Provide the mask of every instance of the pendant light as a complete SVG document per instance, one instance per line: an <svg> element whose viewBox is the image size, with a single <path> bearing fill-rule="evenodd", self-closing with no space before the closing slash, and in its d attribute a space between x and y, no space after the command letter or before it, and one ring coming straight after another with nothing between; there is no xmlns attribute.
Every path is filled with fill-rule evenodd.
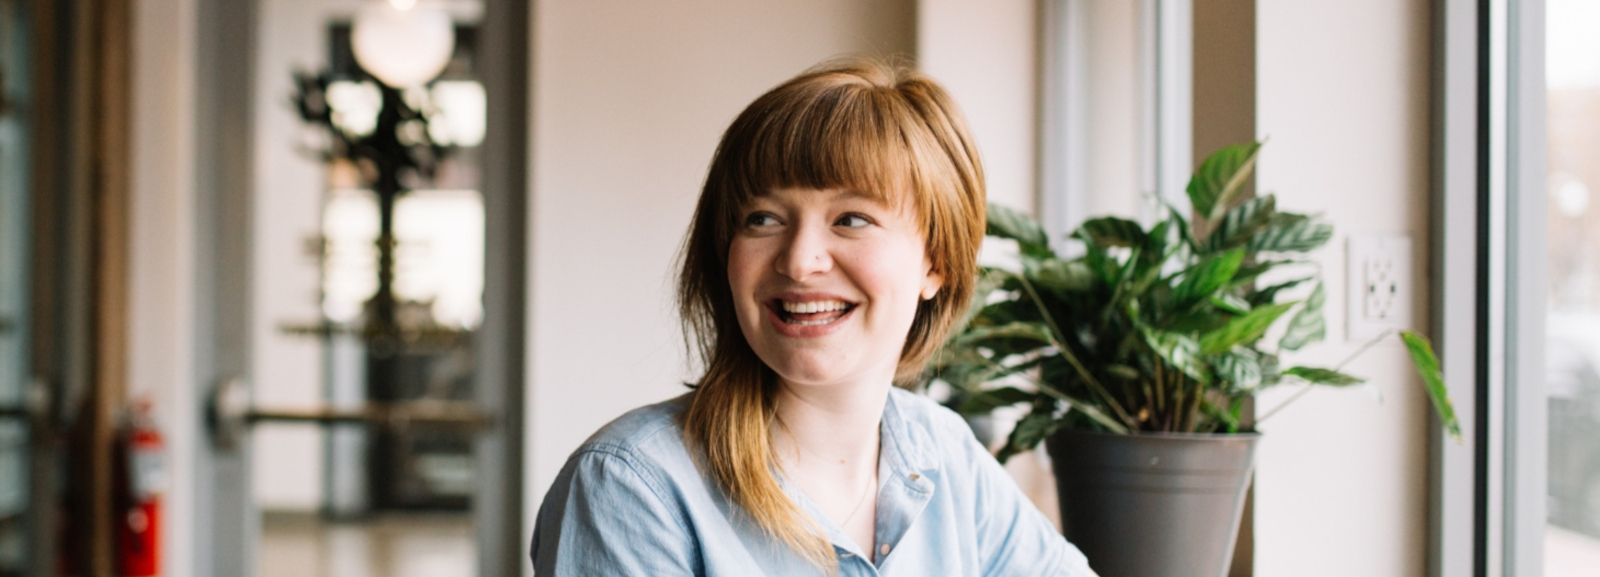
<svg viewBox="0 0 1600 577"><path fill-rule="evenodd" d="M448 13L436 3L425 0L376 0L363 6L352 24L351 41L355 57L361 66L382 82L392 87L403 89L424 84L440 74L449 62L454 49L454 26Z"/></svg>

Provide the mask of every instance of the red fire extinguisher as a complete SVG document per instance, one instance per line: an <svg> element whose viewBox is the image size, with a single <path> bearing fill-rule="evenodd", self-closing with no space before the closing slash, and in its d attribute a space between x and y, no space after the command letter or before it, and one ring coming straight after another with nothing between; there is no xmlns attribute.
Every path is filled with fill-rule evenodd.
<svg viewBox="0 0 1600 577"><path fill-rule="evenodd" d="M123 577L154 577L160 573L160 557L162 526L162 495L165 482L164 457L164 440L151 415L149 401L141 401L135 404L132 416L123 438L126 461L128 499L122 512L118 543L118 570Z"/></svg>

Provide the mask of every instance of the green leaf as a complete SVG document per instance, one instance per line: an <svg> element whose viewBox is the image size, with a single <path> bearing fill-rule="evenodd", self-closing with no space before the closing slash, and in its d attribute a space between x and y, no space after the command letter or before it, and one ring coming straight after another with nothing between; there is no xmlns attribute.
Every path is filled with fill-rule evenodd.
<svg viewBox="0 0 1600 577"><path fill-rule="evenodd" d="M1281 379L1280 364L1278 355L1259 351L1254 351L1257 353L1259 362L1262 368L1262 378L1263 376L1262 388L1270 387L1280 383Z"/></svg>
<svg viewBox="0 0 1600 577"><path fill-rule="evenodd" d="M1076 232L1074 236L1096 245L1107 247L1139 247L1144 245L1147 239L1147 234L1137 222L1117 217L1101 217L1084 222Z"/></svg>
<svg viewBox="0 0 1600 577"><path fill-rule="evenodd" d="M1186 309L1197 303L1207 299L1218 291L1227 286L1237 272L1244 257L1244 250L1232 250L1227 252L1208 257L1184 272L1182 280L1173 290L1172 297L1176 309Z"/></svg>
<svg viewBox="0 0 1600 577"><path fill-rule="evenodd" d="M1320 247L1333 237L1333 226L1304 215L1288 213L1279 213L1274 215L1270 223L1253 237L1247 245L1247 249L1252 252L1308 252Z"/></svg>
<svg viewBox="0 0 1600 577"><path fill-rule="evenodd" d="M1292 318L1284 335L1278 345L1283 350L1298 350L1308 344L1319 342L1326 337L1326 325L1323 310L1325 299L1324 285L1319 281L1301 308Z"/></svg>
<svg viewBox="0 0 1600 577"><path fill-rule="evenodd" d="M1334 386L1347 386L1364 383L1365 379L1330 369L1314 367L1291 367L1282 371L1282 374L1297 377L1310 383Z"/></svg>
<svg viewBox="0 0 1600 577"><path fill-rule="evenodd" d="M1011 456L1031 450L1048 437L1061 425L1049 412L1037 410L1019 420L1009 436L1006 444L997 455L997 459L1002 463L1006 462Z"/></svg>
<svg viewBox="0 0 1600 577"><path fill-rule="evenodd" d="M1435 408L1441 423L1453 440L1460 442L1462 437L1460 425L1457 419L1444 382L1441 368L1431 345L1426 337L1412 331L1401 331L1400 336L1408 350L1418 373L1422 378L1427 393Z"/></svg>
<svg viewBox="0 0 1600 577"><path fill-rule="evenodd" d="M1186 313L1170 317L1158 327L1165 330L1187 334L1203 334L1223 327L1234 317L1229 313L1207 307L1201 307Z"/></svg>
<svg viewBox="0 0 1600 577"><path fill-rule="evenodd" d="M1235 391L1248 391L1261 385L1263 378L1262 364L1254 352L1244 348L1236 348L1226 353L1217 355L1212 363L1218 377L1232 384Z"/></svg>
<svg viewBox="0 0 1600 577"><path fill-rule="evenodd" d="M1231 293L1220 293L1212 296L1211 301L1212 305L1225 311L1238 315L1248 314L1252 307L1250 303L1243 299Z"/></svg>
<svg viewBox="0 0 1600 577"><path fill-rule="evenodd" d="M1066 398L1072 410L1082 413L1098 424L1104 427L1109 431L1118 434L1128 434L1128 428L1112 418L1096 406L1085 402L1070 398Z"/></svg>
<svg viewBox="0 0 1600 577"><path fill-rule="evenodd" d="M1161 269L1142 259L1143 249L1136 246L1123 268L1119 273L1113 287L1111 299L1106 303L1106 307L1103 311L1103 318L1108 318L1131 299L1136 299L1146 291L1151 284L1160 278Z"/></svg>
<svg viewBox="0 0 1600 577"><path fill-rule="evenodd" d="M987 235L1018 241L1019 248L1024 255L1036 257L1053 256L1054 254L1049 247L1049 240L1043 228L1028 214L999 204L989 203L987 211Z"/></svg>
<svg viewBox="0 0 1600 577"><path fill-rule="evenodd" d="M1224 352L1236 345L1251 342L1259 338L1283 314L1296 303L1281 303L1258 308L1245 315L1231 320L1224 327L1203 334L1199 340L1203 354L1216 354Z"/></svg>
<svg viewBox="0 0 1600 577"><path fill-rule="evenodd" d="M1015 322L1034 322L1040 320L1037 308L1031 301L1017 298L1010 298L993 302L984 307L974 319L970 326L977 327L990 327L999 326Z"/></svg>
<svg viewBox="0 0 1600 577"><path fill-rule="evenodd" d="M1099 278L1087 264L1079 260L1065 261L1050 259L1042 262L1033 273L1033 279L1036 285L1058 291L1071 292L1080 292L1088 290L1094 287Z"/></svg>
<svg viewBox="0 0 1600 577"><path fill-rule="evenodd" d="M1024 339L1036 341L1047 345L1054 342L1049 328L1040 322L1032 322L1018 321L996 326L972 327L955 340L956 346L971 346L991 341L1010 339Z"/></svg>
<svg viewBox="0 0 1600 577"><path fill-rule="evenodd" d="M1105 371L1107 374L1125 381L1136 381L1142 378L1142 374L1132 367L1126 365L1113 363L1106 366Z"/></svg>
<svg viewBox="0 0 1600 577"><path fill-rule="evenodd" d="M1227 212L1223 218L1205 240L1201 252L1207 253L1236 248L1246 245L1260 230L1268 225L1276 212L1274 195L1267 195L1246 200Z"/></svg>
<svg viewBox="0 0 1600 577"><path fill-rule="evenodd" d="M1239 433L1244 397L1234 397L1230 399L1229 406L1225 409L1216 405L1209 400L1202 399L1200 406L1201 412L1221 424L1226 433Z"/></svg>
<svg viewBox="0 0 1600 577"><path fill-rule="evenodd" d="M1145 243L1146 252L1145 257L1152 262L1163 260L1169 256L1168 248L1174 225L1172 219L1163 219L1151 228Z"/></svg>
<svg viewBox="0 0 1600 577"><path fill-rule="evenodd" d="M1206 220L1217 220L1241 191L1251 172L1261 146L1258 142L1225 147L1209 156L1203 161L1188 185L1186 191L1196 213Z"/></svg>
<svg viewBox="0 0 1600 577"><path fill-rule="evenodd" d="M1254 281L1259 277L1282 266L1293 265L1316 265L1315 261L1300 259L1264 259L1255 258L1241 266L1231 282L1231 286L1243 286Z"/></svg>
<svg viewBox="0 0 1600 577"><path fill-rule="evenodd" d="M1265 304L1270 304L1274 302L1278 293L1295 287L1308 281L1315 280L1315 277L1304 277L1287 281L1256 290L1247 295L1246 300L1253 306L1259 306Z"/></svg>
<svg viewBox="0 0 1600 577"><path fill-rule="evenodd" d="M988 361L978 351L971 347L958 346L954 337L947 342L946 346L940 348L930 361L930 366L937 368L967 364L980 364Z"/></svg>
<svg viewBox="0 0 1600 577"><path fill-rule="evenodd" d="M1175 223L1178 229L1180 241L1193 250L1197 250L1199 244L1193 236L1192 231L1187 218L1180 212L1178 208L1163 200L1162 203L1167 210L1167 217L1166 222L1170 222Z"/></svg>
<svg viewBox="0 0 1600 577"><path fill-rule="evenodd" d="M960 406L959 412L964 415L981 415L990 413L997 408L1034 400L1038 394L1011 387L1002 387L1000 388L978 391L967 398Z"/></svg>
<svg viewBox="0 0 1600 577"><path fill-rule="evenodd" d="M1159 355L1167 364L1180 370L1195 380L1202 382L1209 382L1209 375L1199 357L1201 353L1201 345L1187 335L1143 327L1141 331L1147 345Z"/></svg>
<svg viewBox="0 0 1600 577"><path fill-rule="evenodd" d="M1086 246L1086 251L1080 260L1086 264L1106 284L1114 284L1122 264L1116 259L1110 256L1106 247L1091 244Z"/></svg>
<svg viewBox="0 0 1600 577"><path fill-rule="evenodd" d="M989 295L1000 287L1011 274L1007 271L990 268L984 268L979 272L972 295L966 310L960 319L949 328L949 333L953 338L960 335L982 312L987 307Z"/></svg>

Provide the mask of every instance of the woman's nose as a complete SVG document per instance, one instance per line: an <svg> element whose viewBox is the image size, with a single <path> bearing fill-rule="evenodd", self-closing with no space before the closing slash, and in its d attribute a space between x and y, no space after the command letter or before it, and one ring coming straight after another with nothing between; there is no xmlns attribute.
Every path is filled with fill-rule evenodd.
<svg viewBox="0 0 1600 577"><path fill-rule="evenodd" d="M815 227L802 226L795 228L785 240L784 249L778 256L774 265L777 272L794 280L803 280L813 275L825 272L833 267L826 240L826 231Z"/></svg>

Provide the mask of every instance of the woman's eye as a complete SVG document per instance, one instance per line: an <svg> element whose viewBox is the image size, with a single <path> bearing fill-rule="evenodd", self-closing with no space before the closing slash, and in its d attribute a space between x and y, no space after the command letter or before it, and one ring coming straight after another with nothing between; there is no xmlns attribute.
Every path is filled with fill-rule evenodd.
<svg viewBox="0 0 1600 577"><path fill-rule="evenodd" d="M768 213L753 213L745 218L745 225L748 227L761 227L775 225L778 221L774 216Z"/></svg>
<svg viewBox="0 0 1600 577"><path fill-rule="evenodd" d="M871 224L871 221L864 216L857 214L848 214L842 216L836 221L836 225L852 228L859 228Z"/></svg>

